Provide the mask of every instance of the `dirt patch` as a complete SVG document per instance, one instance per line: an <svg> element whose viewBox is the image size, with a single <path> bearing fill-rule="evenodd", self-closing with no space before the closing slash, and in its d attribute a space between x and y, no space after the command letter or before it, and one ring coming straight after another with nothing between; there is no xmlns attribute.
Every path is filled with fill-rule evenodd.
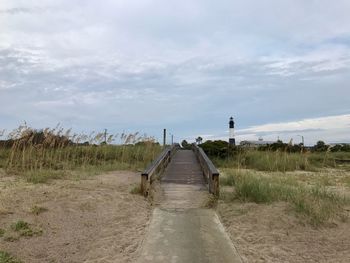
<svg viewBox="0 0 350 263"><path fill-rule="evenodd" d="M296 216L286 203L276 203L269 205L263 205L252 203L241 203L237 202L227 203L220 201L217 208L220 217L244 262L349 262L350 254L350 222L334 222L320 228L316 229L307 224L303 224L301 219Z"/></svg>
<svg viewBox="0 0 350 263"><path fill-rule="evenodd" d="M59 180L53 181L49 184L39 184L35 185L26 183L13 177L0 177L0 228L5 230L4 237L0 238L0 249L8 252L25 262L37 263L48 262L134 262L138 255L140 246L143 240L150 217L151 209L147 201L142 196L130 194L130 189L141 180L138 174L130 172L115 172L93 177L89 179L76 181L70 180ZM19 220L22 220L29 223L30 227L42 231L40 235L34 235L30 237L16 236L10 225ZM11 242L6 240L11 235L17 238Z"/></svg>

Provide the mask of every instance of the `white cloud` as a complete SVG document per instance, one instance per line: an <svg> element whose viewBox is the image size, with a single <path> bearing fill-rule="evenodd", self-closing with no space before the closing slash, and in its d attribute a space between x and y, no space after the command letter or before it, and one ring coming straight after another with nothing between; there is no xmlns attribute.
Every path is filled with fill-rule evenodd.
<svg viewBox="0 0 350 263"><path fill-rule="evenodd" d="M177 138L191 134L215 134L232 114L238 116L241 128L255 125L256 129L278 129L264 132L279 133L282 128L291 129L296 126L318 126L311 119L317 116L349 114L350 52L350 17L348 13L350 2L346 0L331 1L277 0L258 1L254 0L223 1L215 2L208 0L180 0L173 4L161 0L129 1L108 0L101 2L93 0L80 1L56 0L2 0L0 12L0 119L5 128L17 124L25 118L39 126L52 120L56 123L69 119L69 124L98 126L103 125L117 127L128 124L146 127L148 133L156 132L166 125L177 131ZM263 131L245 128L252 138ZM274 123L269 126L257 125L262 123ZM338 132L338 137L342 139L347 137ZM287 120L302 119L301 123ZM86 124L87 117L91 123Z"/></svg>
<svg viewBox="0 0 350 263"><path fill-rule="evenodd" d="M312 118L289 122L275 123L261 125L250 127L246 129L237 129L237 138L239 141L246 140L256 140L261 136L266 140L277 140L277 138L287 141L293 138L296 143L301 142L301 136L305 137L305 143L310 145L314 144L319 140L324 140L329 143L334 142L350 142L350 114L344 114L346 115L331 116L316 118Z"/></svg>
<svg viewBox="0 0 350 263"><path fill-rule="evenodd" d="M350 114L346 114L344 115L334 116L330 116L326 117L305 119L298 121L289 122L281 123L274 123L255 126L245 129L240 129L239 132L242 133L259 133L266 132L264 133L281 132L299 131L308 130L313 130L318 129L322 130L327 129L325 130L334 129L343 129L350 128Z"/></svg>

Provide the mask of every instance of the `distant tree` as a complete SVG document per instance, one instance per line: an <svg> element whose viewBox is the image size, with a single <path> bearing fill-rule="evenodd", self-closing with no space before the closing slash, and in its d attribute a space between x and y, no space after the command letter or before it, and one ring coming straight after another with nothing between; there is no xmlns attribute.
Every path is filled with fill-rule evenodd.
<svg viewBox="0 0 350 263"><path fill-rule="evenodd" d="M198 145L202 143L203 139L203 138L199 136L199 137L196 138L196 142Z"/></svg>
<svg viewBox="0 0 350 263"><path fill-rule="evenodd" d="M344 144L341 149L341 151L348 152L350 152L350 145L348 144Z"/></svg>
<svg viewBox="0 0 350 263"><path fill-rule="evenodd" d="M271 144L264 146L260 146L259 145L258 150L263 151L286 151L288 147L288 144L284 143L281 140L277 140L277 141Z"/></svg>
<svg viewBox="0 0 350 263"><path fill-rule="evenodd" d="M336 144L335 146L331 147L331 151L334 152L350 152L350 145L348 144Z"/></svg>
<svg viewBox="0 0 350 263"><path fill-rule="evenodd" d="M320 141L317 142L316 145L313 146L313 150L317 152L320 152L327 151L328 147L329 146L325 144L325 142L320 140Z"/></svg>
<svg viewBox="0 0 350 263"><path fill-rule="evenodd" d="M192 146L185 140L184 139L181 143L181 146L186 149L188 149Z"/></svg>
<svg viewBox="0 0 350 263"><path fill-rule="evenodd" d="M338 144L334 145L332 148L331 146L331 151L334 152L338 152L342 151L343 146L341 144Z"/></svg>
<svg viewBox="0 0 350 263"><path fill-rule="evenodd" d="M234 147L230 146L227 141L218 140L214 141L208 140L200 145L200 147L204 150L207 155L211 157L226 158L229 154L229 153L234 151Z"/></svg>

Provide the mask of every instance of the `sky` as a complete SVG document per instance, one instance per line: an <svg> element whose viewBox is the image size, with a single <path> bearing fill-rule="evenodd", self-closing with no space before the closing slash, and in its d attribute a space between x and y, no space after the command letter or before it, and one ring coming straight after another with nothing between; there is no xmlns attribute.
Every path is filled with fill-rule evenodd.
<svg viewBox="0 0 350 263"><path fill-rule="evenodd" d="M235 120L236 140L255 140L261 137L265 140L278 140L300 142L303 135L306 144L313 144L320 139L328 143L350 141L350 1L346 0L266 0L180 0L174 1L152 0L0 0L0 128L9 131L25 122L33 128L55 127L58 123L79 132L101 131L107 127L109 133L134 132L146 133L161 139L163 127L179 141L185 139L192 141L198 136L208 139L228 139L228 120L232 115Z"/></svg>

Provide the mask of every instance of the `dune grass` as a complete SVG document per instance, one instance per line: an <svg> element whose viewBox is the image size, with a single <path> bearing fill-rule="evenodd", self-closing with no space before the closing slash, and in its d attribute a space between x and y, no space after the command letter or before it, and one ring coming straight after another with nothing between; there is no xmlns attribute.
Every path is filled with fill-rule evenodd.
<svg viewBox="0 0 350 263"><path fill-rule="evenodd" d="M64 148L55 148L43 149L39 147L29 146L23 149L12 149L5 157L6 162L3 166L6 172L12 174L16 174L25 178L28 182L37 183L44 183L52 179L68 178L71 176L76 177L80 174L93 174L115 170L137 170L142 169L156 157L160 153L161 148L158 144L153 144L133 145L111 145L77 146L68 146Z"/></svg>
<svg viewBox="0 0 350 263"><path fill-rule="evenodd" d="M253 169L261 171L278 171L282 172L299 170L312 171L322 168L336 168L341 167L336 163L336 159L350 159L350 153L346 152L318 152L296 153L292 153L280 151L260 151L252 149L238 151L238 152L234 155L224 159L220 158L212 158L216 166L224 168Z"/></svg>
<svg viewBox="0 0 350 263"><path fill-rule="evenodd" d="M115 170L139 170L145 168L162 150L161 146L151 137L143 136L139 136L138 133L130 134L113 135L105 136L101 133L86 135L70 135L70 130L65 131L61 128L37 130L21 126L10 134L10 139L0 144L0 169L6 170L6 173L18 175L33 183L44 183L52 179L68 178L73 177L78 178L82 174L88 175ZM119 139L119 144L113 144L111 143Z"/></svg>
<svg viewBox="0 0 350 263"><path fill-rule="evenodd" d="M342 196L331 191L327 190L325 186L319 185L307 186L298 182L293 178L287 176L266 174L265 176L251 171L246 171L234 169L224 169L221 178L221 185L234 185L234 191L229 193L225 192L222 193L222 199L230 201L235 200L239 200L243 202L268 203L281 201L289 203L297 213L305 217L312 226L317 226L336 218L343 220L347 217L344 210L345 205L349 204L349 200Z"/></svg>

